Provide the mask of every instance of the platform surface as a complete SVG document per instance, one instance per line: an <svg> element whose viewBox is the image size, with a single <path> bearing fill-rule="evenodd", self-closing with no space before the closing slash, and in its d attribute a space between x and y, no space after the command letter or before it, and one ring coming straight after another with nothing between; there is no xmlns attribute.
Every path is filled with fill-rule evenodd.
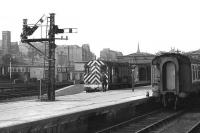
<svg viewBox="0 0 200 133"><path fill-rule="evenodd" d="M152 93L151 88L150 86L146 86L144 87L136 87L135 91L133 93L131 89L121 90L110 90L106 92L97 92L89 93L83 92L78 94L62 96L56 97L56 101L52 102L43 102L36 100L30 100L20 101L14 102L0 103L0 128L12 126L16 125L35 121L48 118L65 115L92 109L99 108L116 104L132 101L139 99L142 99L146 97L146 92L149 91L151 97Z"/></svg>

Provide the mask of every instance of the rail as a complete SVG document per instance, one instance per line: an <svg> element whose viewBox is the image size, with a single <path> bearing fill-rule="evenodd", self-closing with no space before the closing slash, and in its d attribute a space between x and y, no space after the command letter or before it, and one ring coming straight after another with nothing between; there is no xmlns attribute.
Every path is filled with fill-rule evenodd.
<svg viewBox="0 0 200 133"><path fill-rule="evenodd" d="M185 133L198 133L200 130L200 121L198 122L190 129Z"/></svg>
<svg viewBox="0 0 200 133"><path fill-rule="evenodd" d="M24 84L20 83L16 84L5 83L3 84L4 85L0 84L1 88L0 86L0 101L16 98L22 97L35 96L39 96L40 91L39 90L39 84L35 83ZM60 84L56 84L56 89L57 89L71 85L72 84L66 83L58 83ZM46 89L44 84L42 88L42 95L46 93L47 93L47 87Z"/></svg>
<svg viewBox="0 0 200 133"><path fill-rule="evenodd" d="M115 130L115 129L120 127L123 126L124 126L132 122L137 120L142 119L152 114L154 114L159 112L162 110L155 110L157 111L153 111L149 113L139 116L133 118L129 120L122 122L110 127L100 130L94 133L106 133L112 131L110 130Z"/></svg>
<svg viewBox="0 0 200 133"><path fill-rule="evenodd" d="M181 111L179 111L171 115L170 115L163 119L159 120L159 121L152 124L136 132L137 133L146 133L153 130L158 127L159 127L165 123L168 123L176 118L184 112L182 109Z"/></svg>
<svg viewBox="0 0 200 133"><path fill-rule="evenodd" d="M94 133L110 133L121 132L125 133L128 132L145 133L150 131L153 130L158 127L158 128L164 123L170 122L170 121L174 119L180 115L184 112L186 111L182 110L181 110L177 112L167 112L162 110L158 110L147 114L145 114L141 116L136 117L121 123L115 125L104 129L96 132Z"/></svg>

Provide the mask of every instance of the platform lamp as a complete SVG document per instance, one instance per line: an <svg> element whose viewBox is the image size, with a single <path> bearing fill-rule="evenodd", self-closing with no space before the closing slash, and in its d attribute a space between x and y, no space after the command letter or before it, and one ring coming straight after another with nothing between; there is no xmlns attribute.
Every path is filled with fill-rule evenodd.
<svg viewBox="0 0 200 133"><path fill-rule="evenodd" d="M12 84L12 59L16 58L14 57L16 56L11 57L13 56L10 56L10 61L9 65L10 73L10 81Z"/></svg>
<svg viewBox="0 0 200 133"><path fill-rule="evenodd" d="M135 64L133 65L131 65L131 76L132 80L131 78L132 82L132 91L134 91L135 83L135 76L134 78L135 74L134 75L135 71L134 73L136 66Z"/></svg>
<svg viewBox="0 0 200 133"><path fill-rule="evenodd" d="M12 80L12 68L11 64L12 66L11 60L12 58L10 56L10 65L9 63L10 67L9 65L10 73L10 84Z"/></svg>

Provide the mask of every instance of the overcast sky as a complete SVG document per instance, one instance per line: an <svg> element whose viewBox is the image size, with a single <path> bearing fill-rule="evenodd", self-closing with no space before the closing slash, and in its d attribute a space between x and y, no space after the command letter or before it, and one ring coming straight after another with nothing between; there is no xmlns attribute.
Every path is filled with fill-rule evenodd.
<svg viewBox="0 0 200 133"><path fill-rule="evenodd" d="M61 28L74 27L78 28L78 34L68 34L69 40L62 42L63 44L70 45L76 44L81 46L81 44L89 44L92 51L98 56L100 51L104 48L109 48L113 50L120 51L125 55L132 53L137 51L137 44L140 43L140 51L145 52L154 53L160 51L169 51L172 46L182 51L188 51L200 49L200 0L5 0L1 1L0 16L0 31L9 30L12 32L12 41L20 41L20 34L22 31L22 19L27 18L29 23L33 24L44 14L48 16L51 13L55 13L56 24Z"/></svg>

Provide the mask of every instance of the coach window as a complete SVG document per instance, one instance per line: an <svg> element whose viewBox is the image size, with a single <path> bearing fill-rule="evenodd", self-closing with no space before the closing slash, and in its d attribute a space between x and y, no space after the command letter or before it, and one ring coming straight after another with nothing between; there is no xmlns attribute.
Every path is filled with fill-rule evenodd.
<svg viewBox="0 0 200 133"><path fill-rule="evenodd" d="M197 65L195 65L195 80L197 80Z"/></svg>
<svg viewBox="0 0 200 133"><path fill-rule="evenodd" d="M196 81L198 78L198 67L199 66L195 65L195 69Z"/></svg>
<svg viewBox="0 0 200 133"><path fill-rule="evenodd" d="M195 70L193 69L195 69L193 64L192 66L192 80L195 80Z"/></svg>
<svg viewBox="0 0 200 133"><path fill-rule="evenodd" d="M195 63L194 68L194 80L197 80L197 65Z"/></svg>
<svg viewBox="0 0 200 133"><path fill-rule="evenodd" d="M198 79L200 79L200 66L198 66Z"/></svg>
<svg viewBox="0 0 200 133"><path fill-rule="evenodd" d="M196 81L198 78L198 67L199 66L195 65L195 69Z"/></svg>
<svg viewBox="0 0 200 133"><path fill-rule="evenodd" d="M196 66L194 64L194 80L196 80Z"/></svg>

